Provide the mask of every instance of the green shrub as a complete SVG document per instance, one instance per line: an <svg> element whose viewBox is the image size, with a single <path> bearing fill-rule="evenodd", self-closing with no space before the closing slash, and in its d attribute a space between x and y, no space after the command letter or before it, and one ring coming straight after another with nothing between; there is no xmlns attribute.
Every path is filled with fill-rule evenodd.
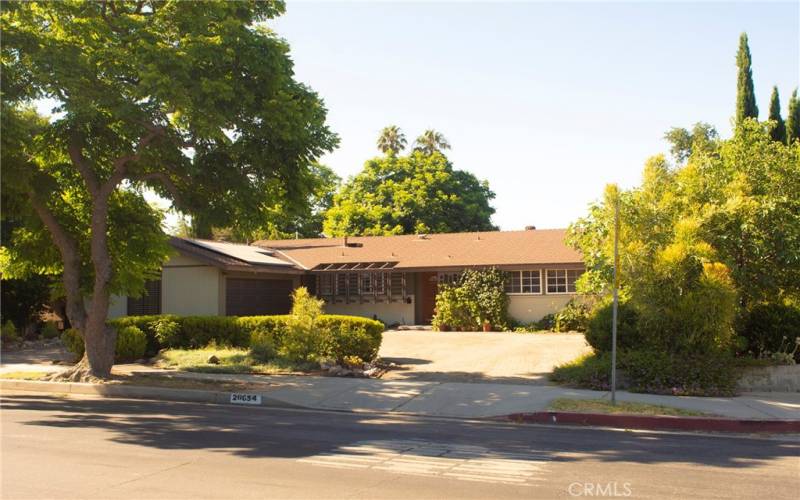
<svg viewBox="0 0 800 500"><path fill-rule="evenodd" d="M253 330L250 335L250 341L249 346L251 356L256 360L262 362L266 362L274 358L277 352L275 337L273 332L266 330Z"/></svg>
<svg viewBox="0 0 800 500"><path fill-rule="evenodd" d="M131 362L143 357L145 353L147 345L147 338L143 331L137 327L133 326L120 328L117 332L117 337L115 347L115 362Z"/></svg>
<svg viewBox="0 0 800 500"><path fill-rule="evenodd" d="M12 321L8 320L0 327L0 340L3 346L19 342L20 337L17 331L16 327Z"/></svg>
<svg viewBox="0 0 800 500"><path fill-rule="evenodd" d="M734 358L725 352L692 356L679 356L650 351L628 351L619 352L618 367L620 379L624 376L625 385L630 391L660 394L707 396L729 396L734 394L739 374L734 362ZM589 354L556 367L550 377L555 382L595 390L608 390L610 386L611 355L607 352ZM621 382L618 388L624 388Z"/></svg>
<svg viewBox="0 0 800 500"><path fill-rule="evenodd" d="M587 325L585 336L587 342L598 352L610 352L612 347L612 303L604 302L595 307L590 316ZM618 349L635 349L641 346L643 339L638 328L638 314L629 303L620 301L618 308L618 318L617 345Z"/></svg>
<svg viewBox="0 0 800 500"><path fill-rule="evenodd" d="M572 331L585 332L589 320L590 308L583 300L573 298L558 312L554 316L554 323L551 328L557 332L567 332Z"/></svg>
<svg viewBox="0 0 800 500"><path fill-rule="evenodd" d="M596 390L608 390L610 386L611 357L609 353L591 353L582 356L574 360L555 367L550 377L552 381L578 387Z"/></svg>
<svg viewBox="0 0 800 500"><path fill-rule="evenodd" d="M661 352L647 351L631 351L623 353L620 359L620 366L624 369L631 391L663 394L701 396L734 396L739 373L730 354L723 352L691 356L673 355Z"/></svg>
<svg viewBox="0 0 800 500"><path fill-rule="evenodd" d="M213 342L221 346L246 347L249 342L249 335L240 325L237 317L215 316L185 316L180 319L182 336L188 344L180 347L200 348L206 346Z"/></svg>
<svg viewBox="0 0 800 500"><path fill-rule="evenodd" d="M154 356L164 346L159 342L156 327L159 321L168 320L177 321L178 316L170 315L145 315L143 316L127 316L114 319L108 322L110 326L114 327L118 330L128 326L135 326L145 333L147 340L147 345L145 353L146 356Z"/></svg>
<svg viewBox="0 0 800 500"><path fill-rule="evenodd" d="M756 356L768 356L781 351L783 346L789 343L793 346L800 334L800 308L796 306L773 303L755 305L746 315L740 332L747 342L746 349Z"/></svg>
<svg viewBox="0 0 800 500"><path fill-rule="evenodd" d="M533 328L536 330L545 330L552 331L555 327L555 313L549 313L533 324Z"/></svg>
<svg viewBox="0 0 800 500"><path fill-rule="evenodd" d="M355 356L364 361L372 361L377 357L383 335L383 323L374 320L363 318L352 318L357 321L325 318L318 323L326 335L323 341L321 354L342 364L348 356Z"/></svg>
<svg viewBox="0 0 800 500"><path fill-rule="evenodd" d="M64 331L61 336L62 343L68 351L75 355L76 359L81 359L83 356L85 351L84 342L79 331L73 328L71 328Z"/></svg>
<svg viewBox="0 0 800 500"><path fill-rule="evenodd" d="M133 326L122 327L117 329L117 337L115 347L115 362L132 362L145 356L147 344L147 338L143 331L137 327ZM72 353L79 359L83 357L85 350L84 340L77 329L71 328L63 332L61 339L67 350Z"/></svg>
<svg viewBox="0 0 800 500"><path fill-rule="evenodd" d="M174 348L184 344L181 332L181 327L179 323L176 319L169 317L161 317L151 323L152 331L159 346L163 348Z"/></svg>
<svg viewBox="0 0 800 500"><path fill-rule="evenodd" d="M318 318L322 315L323 300L311 296L305 287L299 287L292 293L293 303L292 312L287 319L287 328L285 337L279 351L281 356L292 361L299 362L315 361L319 358L323 344L323 339L327 334L317 322Z"/></svg>
<svg viewBox="0 0 800 500"><path fill-rule="evenodd" d="M43 339L53 339L59 337L60 332L55 321L46 321L43 325L40 331L40 334Z"/></svg>
<svg viewBox="0 0 800 500"><path fill-rule="evenodd" d="M157 353L159 348L201 348L211 344L245 348L249 348L254 358L265 361L278 356L294 361L314 361L325 358L341 361L347 356L356 356L368 362L375 358L380 347L385 326L380 321L354 316L321 314L320 302L305 292L305 296L295 300L294 315L256 316L247 317L147 316L119 318L108 322L119 329L129 326L135 326L144 332L148 340L148 355ZM149 351L151 343L156 346L154 351Z"/></svg>
<svg viewBox="0 0 800 500"><path fill-rule="evenodd" d="M496 329L506 329L508 324L507 308L508 304L508 297L504 291L505 281L505 275L502 271L492 268L490 269L476 270L468 269L464 271L454 285L445 285L441 286L436 298L436 313L433 320L433 326L438 329L447 327L458 330L472 331L481 329L486 321Z"/></svg>

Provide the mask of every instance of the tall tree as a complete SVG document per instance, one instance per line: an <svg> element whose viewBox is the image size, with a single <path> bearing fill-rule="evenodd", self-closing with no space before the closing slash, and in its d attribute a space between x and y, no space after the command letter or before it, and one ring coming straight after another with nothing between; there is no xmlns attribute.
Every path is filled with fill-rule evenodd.
<svg viewBox="0 0 800 500"><path fill-rule="evenodd" d="M405 147L407 143L406 138L398 126L394 125L383 127L377 142L378 149L385 154L390 155L395 155L401 152Z"/></svg>
<svg viewBox="0 0 800 500"><path fill-rule="evenodd" d="M777 86L774 86L771 94L770 103L769 120L775 122L775 126L772 130L771 135L772 139L778 142L785 143L786 141L786 127L783 119L781 113L779 95Z"/></svg>
<svg viewBox="0 0 800 500"><path fill-rule="evenodd" d="M674 127L665 133L664 137L670 144L670 152L677 163L681 164L685 162L695 153L711 153L715 151L718 146L719 137L717 131L712 125L702 122L697 122L690 131L684 128Z"/></svg>
<svg viewBox="0 0 800 500"><path fill-rule="evenodd" d="M800 139L800 100L798 100L797 89L795 89L792 94L789 100L786 124L786 131L787 143L790 144Z"/></svg>
<svg viewBox="0 0 800 500"><path fill-rule="evenodd" d="M416 151L407 156L395 157L378 157L367 162L362 172L346 182L334 198L334 206L325 214L324 233L329 236L405 234L492 230L491 215L495 212L489 203L494 196L486 181L479 181L473 174L454 169L445 156L438 152L431 155Z"/></svg>
<svg viewBox="0 0 800 500"><path fill-rule="evenodd" d="M736 60L738 69L737 86L736 121L737 126L741 125L746 118L758 118L758 108L756 104L752 75L751 62L752 64L747 34L743 33L740 35L739 46Z"/></svg>
<svg viewBox="0 0 800 500"><path fill-rule="evenodd" d="M142 0L135 2L6 2L0 15L2 33L2 122L3 204L27 221L7 244L4 276L45 269L62 275L68 319L81 332L87 351L70 377L109 377L117 334L106 326L111 293L140 294L146 279L156 273L170 251L161 226L162 214L148 205L142 191L150 188L188 213L205 215L218 226L228 224L232 215L258 211L266 193L276 193L286 206L303 202L308 194L303 179L318 156L335 147L336 138L325 125L326 110L315 92L295 81L287 43L262 24L284 12L284 2L169 2ZM55 100L57 114L45 121L23 106L40 97Z"/></svg>
<svg viewBox="0 0 800 500"><path fill-rule="evenodd" d="M427 155L431 155L436 152L442 152L445 150L450 149L450 145L443 135L443 134L432 129L429 129L424 131L422 135L416 138L414 151L419 151Z"/></svg>

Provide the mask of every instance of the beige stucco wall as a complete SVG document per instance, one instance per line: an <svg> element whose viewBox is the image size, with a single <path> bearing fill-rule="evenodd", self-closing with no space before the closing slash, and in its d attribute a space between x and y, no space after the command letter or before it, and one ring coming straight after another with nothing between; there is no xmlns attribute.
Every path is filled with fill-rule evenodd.
<svg viewBox="0 0 800 500"><path fill-rule="evenodd" d="M375 315L380 320L388 325L397 324L414 324L414 299L412 295L410 304L404 302L382 303L354 303L348 304L340 303L326 304L324 309L327 314L337 314L359 316L371 318Z"/></svg>
<svg viewBox="0 0 800 500"><path fill-rule="evenodd" d="M218 269L191 258L179 255L172 258L164 265L162 273L162 313L166 314L189 315L219 315L224 314L221 304L222 276Z"/></svg>
<svg viewBox="0 0 800 500"><path fill-rule="evenodd" d="M510 317L521 323L528 323L537 321L547 314L554 313L558 311L565 306L567 302L575 296L574 294L558 294L556 295L509 295L509 301L508 312Z"/></svg>
<svg viewBox="0 0 800 500"><path fill-rule="evenodd" d="M108 318L112 319L127 315L127 296L112 295L110 298L110 302L108 314Z"/></svg>

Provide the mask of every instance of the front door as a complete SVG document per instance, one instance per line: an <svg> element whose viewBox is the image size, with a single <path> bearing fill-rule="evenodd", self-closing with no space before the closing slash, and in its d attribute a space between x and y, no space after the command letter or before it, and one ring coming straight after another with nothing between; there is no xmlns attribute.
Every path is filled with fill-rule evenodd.
<svg viewBox="0 0 800 500"><path fill-rule="evenodd" d="M421 316L419 319L421 324L430 324L434 316L435 302L438 286L438 274L435 272L425 272L418 275L420 282L420 310Z"/></svg>

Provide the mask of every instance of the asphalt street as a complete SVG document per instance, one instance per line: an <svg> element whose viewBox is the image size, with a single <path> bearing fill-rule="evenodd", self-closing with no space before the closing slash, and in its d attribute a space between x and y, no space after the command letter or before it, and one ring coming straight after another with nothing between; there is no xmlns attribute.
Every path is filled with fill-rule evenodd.
<svg viewBox="0 0 800 500"><path fill-rule="evenodd" d="M175 498L184 499L213 498L403 498L583 498L612 497L643 498L748 498L791 499L800 491L800 439L633 432L336 412L281 410L257 407L193 404L18 393L5 393L2 397L2 474L0 495L3 499L84 498L113 499Z"/></svg>

